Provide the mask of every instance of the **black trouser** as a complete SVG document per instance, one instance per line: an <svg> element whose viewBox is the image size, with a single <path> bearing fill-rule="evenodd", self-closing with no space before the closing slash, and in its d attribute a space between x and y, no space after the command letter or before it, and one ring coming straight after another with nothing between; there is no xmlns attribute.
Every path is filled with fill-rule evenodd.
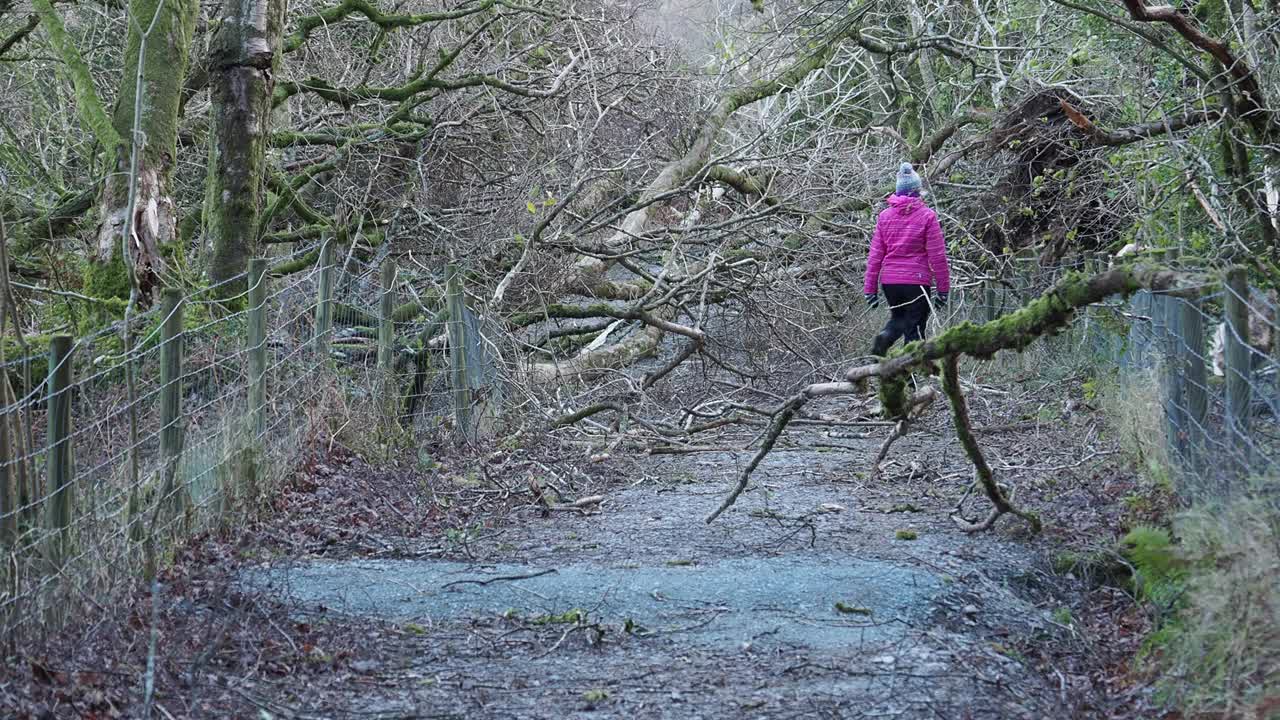
<svg viewBox="0 0 1280 720"><path fill-rule="evenodd" d="M883 357L899 338L905 338L906 344L923 338L927 321L930 314L930 307L928 299L929 285L885 284L881 288L890 307L891 316L885 327L874 339L872 351L873 355Z"/></svg>

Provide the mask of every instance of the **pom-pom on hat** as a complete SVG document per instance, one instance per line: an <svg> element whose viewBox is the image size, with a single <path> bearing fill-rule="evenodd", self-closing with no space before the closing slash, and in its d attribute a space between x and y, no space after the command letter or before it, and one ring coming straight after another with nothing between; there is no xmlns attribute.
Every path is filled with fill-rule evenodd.
<svg viewBox="0 0 1280 720"><path fill-rule="evenodd" d="M896 181L895 192L902 195L914 193L918 193L921 188L921 180L911 164L903 162L896 176Z"/></svg>

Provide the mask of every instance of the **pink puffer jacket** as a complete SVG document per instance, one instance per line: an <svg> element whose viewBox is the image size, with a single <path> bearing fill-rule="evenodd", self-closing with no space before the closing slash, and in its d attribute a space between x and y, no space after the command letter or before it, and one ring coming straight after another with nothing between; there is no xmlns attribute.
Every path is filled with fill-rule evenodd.
<svg viewBox="0 0 1280 720"><path fill-rule="evenodd" d="M894 195L888 197L889 207L880 213L871 243L864 281L864 293L875 294L881 284L934 285L939 293L950 292L950 279L944 239L936 213L925 205L919 197Z"/></svg>

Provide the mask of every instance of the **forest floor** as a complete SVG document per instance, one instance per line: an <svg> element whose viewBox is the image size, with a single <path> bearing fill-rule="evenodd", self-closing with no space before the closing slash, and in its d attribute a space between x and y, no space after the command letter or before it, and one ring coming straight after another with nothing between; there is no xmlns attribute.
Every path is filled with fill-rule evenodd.
<svg viewBox="0 0 1280 720"><path fill-rule="evenodd" d="M299 469L262 523L191 542L162 579L155 618L148 588L97 620L16 655L0 679L0 715L23 717L138 717L151 627L156 627L155 717L356 718L721 718L726 717L1151 718L1146 689L1128 668L1149 623L1125 592L1070 560L1114 548L1122 523L1145 507L1132 473L1099 435L1100 419L1088 407L1059 413L1061 397L997 395L973 409L986 448L1000 476L1018 487L1018 500L1043 514L1047 531L1034 537L1018 519L1003 518L990 533L965 534L948 517L971 474L942 407L895 446L881 481L867 482L868 463L887 429L845 426L789 432L734 508L709 526L702 520L720 501L748 453L728 451L678 455L592 454L549 438L472 457L437 457L450 465L429 470L368 463L338 448L319 454ZM604 496L590 511L546 510L533 502L528 480L535 478L565 499ZM846 401L827 415L855 420L864 408ZM722 446L744 446L750 434L718 438Z"/></svg>

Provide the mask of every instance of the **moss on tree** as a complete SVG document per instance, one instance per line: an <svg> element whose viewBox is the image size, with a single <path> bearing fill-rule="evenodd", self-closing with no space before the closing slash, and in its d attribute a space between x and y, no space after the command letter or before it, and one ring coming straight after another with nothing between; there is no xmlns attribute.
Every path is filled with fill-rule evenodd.
<svg viewBox="0 0 1280 720"><path fill-rule="evenodd" d="M211 101L212 128L204 210L207 234L210 239L209 278L219 297L242 296L247 284L243 278L250 258L259 254L259 222L264 203L266 152L270 137L271 112L277 56L284 19L284 3L279 0L228 0L211 42L210 53L212 68Z"/></svg>
<svg viewBox="0 0 1280 720"><path fill-rule="evenodd" d="M943 390L951 404L956 435L975 468L975 477L993 504L993 510L986 520L977 524L961 523L965 530L977 530L988 529L1002 514L1011 513L1024 519L1030 524L1033 531L1038 533L1042 527L1039 517L1035 514L1018 509L1012 503L1011 497L1007 496L995 480L993 471L984 456L973 432L969 413L960 383L958 369L959 355L950 355L945 359L943 373Z"/></svg>
<svg viewBox="0 0 1280 720"><path fill-rule="evenodd" d="M107 262L91 262L85 263L82 274L83 291L86 295L107 301L89 308L89 317L86 321L87 327L97 327L122 318L130 295L131 281L120 250L117 248Z"/></svg>

